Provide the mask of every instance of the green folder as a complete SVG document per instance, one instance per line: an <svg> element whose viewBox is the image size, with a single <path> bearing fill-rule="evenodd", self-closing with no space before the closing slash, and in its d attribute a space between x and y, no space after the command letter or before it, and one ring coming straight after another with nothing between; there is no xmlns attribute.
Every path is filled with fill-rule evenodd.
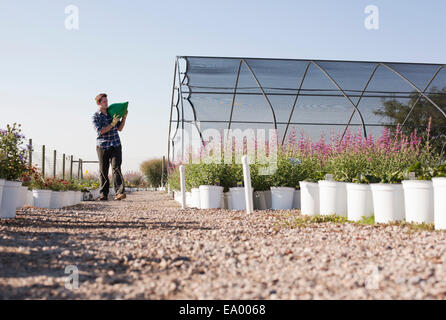
<svg viewBox="0 0 446 320"><path fill-rule="evenodd" d="M108 114L113 117L114 115L118 115L121 119L126 112L128 107L128 103L130 102L123 102L121 103L115 103L110 105L107 110Z"/></svg>

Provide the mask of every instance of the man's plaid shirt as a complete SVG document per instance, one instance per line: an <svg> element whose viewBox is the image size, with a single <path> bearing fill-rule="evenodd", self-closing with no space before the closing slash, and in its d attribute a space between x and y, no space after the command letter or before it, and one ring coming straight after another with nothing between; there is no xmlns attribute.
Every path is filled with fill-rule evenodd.
<svg viewBox="0 0 446 320"><path fill-rule="evenodd" d="M114 119L108 114L102 114L99 109L98 111L94 113L93 118L93 124L98 134L97 139L97 146L104 149L107 149L120 146L121 144L117 128L118 128L121 123L121 121L118 122L116 126L106 133L101 135L100 132L102 128L108 126Z"/></svg>

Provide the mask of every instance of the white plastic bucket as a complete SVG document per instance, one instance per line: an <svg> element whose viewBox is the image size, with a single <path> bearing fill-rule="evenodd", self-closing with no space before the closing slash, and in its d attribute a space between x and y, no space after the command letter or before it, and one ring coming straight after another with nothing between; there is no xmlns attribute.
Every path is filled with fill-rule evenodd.
<svg viewBox="0 0 446 320"><path fill-rule="evenodd" d="M232 187L234 188L230 188L231 200L231 210L246 210L245 192L245 188L243 187Z"/></svg>
<svg viewBox="0 0 446 320"><path fill-rule="evenodd" d="M301 193L301 213L304 215L309 215L311 216L318 215L320 211L319 208L319 184L317 183L301 181L299 182Z"/></svg>
<svg viewBox="0 0 446 320"><path fill-rule="evenodd" d="M271 187L272 209L275 210L288 210L293 208L293 203L294 193L295 189L290 187Z"/></svg>
<svg viewBox="0 0 446 320"><path fill-rule="evenodd" d="M221 199L223 191L223 186L201 185L200 187L199 185L200 195L200 205L201 209L221 208Z"/></svg>
<svg viewBox="0 0 446 320"><path fill-rule="evenodd" d="M434 194L433 185L432 181L414 180L407 180L402 182L404 192L405 210L405 219L407 222L424 223L434 223Z"/></svg>
<svg viewBox="0 0 446 320"><path fill-rule="evenodd" d="M253 199L254 207L255 210L266 210L267 208L265 191L256 191L255 190Z"/></svg>
<svg viewBox="0 0 446 320"><path fill-rule="evenodd" d="M297 209L300 210L301 208L301 201L300 190L296 190L294 191L293 202L293 209Z"/></svg>
<svg viewBox="0 0 446 320"><path fill-rule="evenodd" d="M75 199L74 198L76 193L72 190L68 190L70 191L67 191L68 195L68 206L74 206L75 202Z"/></svg>
<svg viewBox="0 0 446 320"><path fill-rule="evenodd" d="M48 208L50 207L51 195L52 190L33 190L34 206L40 208Z"/></svg>
<svg viewBox="0 0 446 320"><path fill-rule="evenodd" d="M21 191L19 187L21 186L21 182L11 181L5 181L3 187L2 198L0 210L0 218L14 218L16 213L16 208L18 200L17 199L20 195Z"/></svg>
<svg viewBox="0 0 446 320"><path fill-rule="evenodd" d="M3 191L3 187L5 183L5 180L4 179L0 179L0 207L1 209L2 197Z"/></svg>
<svg viewBox="0 0 446 320"><path fill-rule="evenodd" d="M434 193L434 222L436 230L446 230L446 178L432 178L433 183Z"/></svg>
<svg viewBox="0 0 446 320"><path fill-rule="evenodd" d="M231 196L231 192L223 192L222 195L223 199L222 200L222 207L223 209L232 210Z"/></svg>
<svg viewBox="0 0 446 320"><path fill-rule="evenodd" d="M63 207L64 205L64 193L60 191L52 191L51 195L49 208L54 209L58 209Z"/></svg>
<svg viewBox="0 0 446 320"><path fill-rule="evenodd" d="M271 209L272 207L272 197L271 190L268 190L264 191L266 206L267 209Z"/></svg>
<svg viewBox="0 0 446 320"><path fill-rule="evenodd" d="M27 187L21 186L19 188L19 193L17 199L17 204L16 208L18 209L23 207L25 202L26 193L27 189Z"/></svg>
<svg viewBox="0 0 446 320"><path fill-rule="evenodd" d="M342 182L331 181L325 180L318 181L319 187L320 211L320 215L330 215L334 214L347 217L347 200L346 183Z"/></svg>
<svg viewBox="0 0 446 320"><path fill-rule="evenodd" d="M191 192L186 192L186 206L189 207L191 206L192 197Z"/></svg>
<svg viewBox="0 0 446 320"><path fill-rule="evenodd" d="M63 207L71 206L70 205L71 198L70 195L68 191L64 191L63 194L63 204L64 202Z"/></svg>
<svg viewBox="0 0 446 320"><path fill-rule="evenodd" d="M30 207L34 206L34 203L33 194L32 190L26 190L26 193L24 205L27 206L32 206Z"/></svg>
<svg viewBox="0 0 446 320"><path fill-rule="evenodd" d="M191 207L196 208L200 208L200 189L198 188L192 188L191 191L191 197L192 195L191 203Z"/></svg>
<svg viewBox="0 0 446 320"><path fill-rule="evenodd" d="M77 197L77 204L80 204L82 202L83 198L83 193L80 191L76 191Z"/></svg>
<svg viewBox="0 0 446 320"><path fill-rule="evenodd" d="M405 213L404 202L404 193L403 189L402 184L385 184L379 183L377 184L371 184L372 195L373 199L374 214L376 223L387 223L393 221L403 221Z"/></svg>
<svg viewBox="0 0 446 320"><path fill-rule="evenodd" d="M353 221L361 221L363 217L369 217L373 215L373 201L371 188L369 184L346 183L347 197L347 213L348 220Z"/></svg>

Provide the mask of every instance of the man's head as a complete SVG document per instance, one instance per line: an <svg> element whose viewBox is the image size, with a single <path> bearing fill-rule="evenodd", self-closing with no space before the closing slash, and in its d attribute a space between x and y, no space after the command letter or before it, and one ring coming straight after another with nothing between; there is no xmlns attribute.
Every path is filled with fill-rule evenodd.
<svg viewBox="0 0 446 320"><path fill-rule="evenodd" d="M95 99L98 106L103 108L107 108L108 106L108 102L107 95L104 93L100 93L102 94L97 95Z"/></svg>

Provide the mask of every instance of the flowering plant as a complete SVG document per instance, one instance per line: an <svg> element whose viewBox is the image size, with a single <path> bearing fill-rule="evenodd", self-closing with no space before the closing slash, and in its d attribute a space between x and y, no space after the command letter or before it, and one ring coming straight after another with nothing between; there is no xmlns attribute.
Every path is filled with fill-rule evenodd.
<svg viewBox="0 0 446 320"><path fill-rule="evenodd" d="M26 147L23 147L25 137L21 133L21 125L14 123L12 126L8 124L6 130L0 130L0 178L3 178L7 180L18 180L28 169L26 162L26 157L27 153Z"/></svg>

